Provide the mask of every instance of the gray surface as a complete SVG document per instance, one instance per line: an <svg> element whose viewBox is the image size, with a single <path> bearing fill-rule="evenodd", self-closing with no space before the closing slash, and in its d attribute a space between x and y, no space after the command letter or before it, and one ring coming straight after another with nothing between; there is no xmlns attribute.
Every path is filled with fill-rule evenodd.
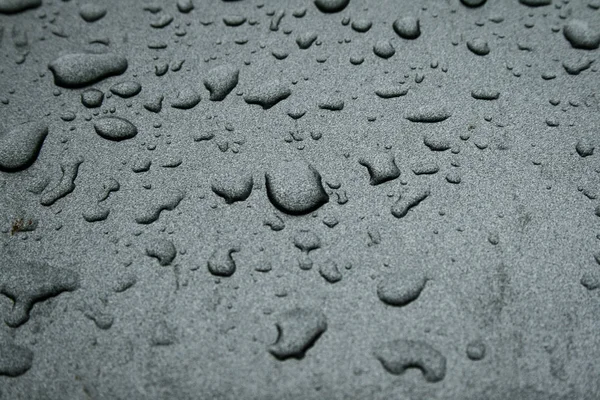
<svg viewBox="0 0 600 400"><path fill-rule="evenodd" d="M117 0L90 2L43 0L39 7L0 16L2 60L0 66L0 242L0 399L600 399L600 264L598 221L600 121L598 62L600 35L600 3L596 0L495 0L474 8L457 1L352 1L341 11L344 1L254 1L188 0L156 2ZM0 13L36 6L36 1L0 0Z"/></svg>

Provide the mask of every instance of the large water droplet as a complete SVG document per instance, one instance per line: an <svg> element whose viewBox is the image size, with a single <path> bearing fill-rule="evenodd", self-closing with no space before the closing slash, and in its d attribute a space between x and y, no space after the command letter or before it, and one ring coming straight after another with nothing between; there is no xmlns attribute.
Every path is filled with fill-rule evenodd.
<svg viewBox="0 0 600 400"><path fill-rule="evenodd" d="M281 163L275 168L265 174L267 193L269 198L273 205L282 211L289 214L298 215L306 214L315 210L328 202L329 197L324 190L319 172L310 165L304 161L291 161Z"/></svg>
<svg viewBox="0 0 600 400"><path fill-rule="evenodd" d="M226 64L212 69L208 72L204 81L205 86L210 93L210 101L223 101L229 93L236 87L238 83L239 69L231 65Z"/></svg>
<svg viewBox="0 0 600 400"><path fill-rule="evenodd" d="M400 176L400 171L395 162L393 155L387 152L374 152L365 155L359 159L359 163L367 168L370 176L370 185L378 185L391 180L395 179Z"/></svg>
<svg viewBox="0 0 600 400"><path fill-rule="evenodd" d="M113 94L123 98L129 98L135 96L141 92L142 88L141 84L136 81L125 81L116 84L111 87L110 90Z"/></svg>
<svg viewBox="0 0 600 400"><path fill-rule="evenodd" d="M102 18L106 15L107 11L106 7L99 4L91 3L85 3L80 6L79 11L81 17L87 22L94 22Z"/></svg>
<svg viewBox="0 0 600 400"><path fill-rule="evenodd" d="M32 367L34 354L30 349L13 343L8 342L0 344L0 376L16 377L24 374Z"/></svg>
<svg viewBox="0 0 600 400"><path fill-rule="evenodd" d="M394 31L401 37L409 40L413 40L419 37L421 33L420 28L420 22L418 18L411 16L405 16L394 21L393 26Z"/></svg>
<svg viewBox="0 0 600 400"><path fill-rule="evenodd" d="M446 372L446 359L440 352L424 341L398 339L386 342L378 346L374 349L375 356L389 373L396 375L403 374L408 368L417 368L421 370L426 381L431 382L438 382L444 379Z"/></svg>
<svg viewBox="0 0 600 400"><path fill-rule="evenodd" d="M426 285L427 279L423 271L415 268L403 269L387 275L380 281L377 287L377 294L380 300L388 305L397 306L404 306L417 299Z"/></svg>
<svg viewBox="0 0 600 400"><path fill-rule="evenodd" d="M573 48L589 50L597 49L600 45L600 31L593 30L586 21L574 19L564 26L563 31L564 36L570 43Z"/></svg>
<svg viewBox="0 0 600 400"><path fill-rule="evenodd" d="M264 109L268 109L274 106L291 95L291 89L276 79L253 87L250 91L243 99L249 104L258 104Z"/></svg>
<svg viewBox="0 0 600 400"><path fill-rule="evenodd" d="M305 354L315 343L318 339L327 329L327 320L324 314L317 310L302 308L296 308L282 313L277 316L276 325L279 335L275 344L269 346L269 352L278 359L283 360L290 358L295 358L299 359L303 358Z"/></svg>
<svg viewBox="0 0 600 400"><path fill-rule="evenodd" d="M27 168L36 160L43 143L48 133L48 126L42 122L30 122L19 126L7 132L0 134L0 170L7 172L19 171Z"/></svg>
<svg viewBox="0 0 600 400"><path fill-rule="evenodd" d="M136 127L128 120L120 117L110 116L105 117L101 117L94 122L94 127L97 134L106 139L114 141L120 141L133 138L137 135L138 131Z"/></svg>
<svg viewBox="0 0 600 400"><path fill-rule="evenodd" d="M326 13L336 13L342 11L348 5L350 0L315 0L314 2L316 6L321 12Z"/></svg>
<svg viewBox="0 0 600 400"><path fill-rule="evenodd" d="M129 65L126 58L112 53L96 54L77 53L62 56L49 63L48 67L52 71L56 85L64 87L79 87L91 84L110 76L123 74Z"/></svg>
<svg viewBox="0 0 600 400"><path fill-rule="evenodd" d="M0 276L0 292L10 298L14 303L12 309L4 318L7 325L16 328L29 320L29 314L35 303L58 295L66 291L76 290L79 286L79 276L76 272L69 269L54 267L42 261L31 261L19 259L11 259L3 261L2 272Z"/></svg>
<svg viewBox="0 0 600 400"><path fill-rule="evenodd" d="M21 12L30 9L39 7L43 2L40 0L0 0L0 13L11 14Z"/></svg>

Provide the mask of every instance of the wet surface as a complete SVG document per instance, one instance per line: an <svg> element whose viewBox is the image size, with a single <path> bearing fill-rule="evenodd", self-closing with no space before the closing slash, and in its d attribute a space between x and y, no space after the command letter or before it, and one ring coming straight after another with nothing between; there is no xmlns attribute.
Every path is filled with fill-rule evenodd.
<svg viewBox="0 0 600 400"><path fill-rule="evenodd" d="M260 1L0 0L0 325L0 399L199 399L585 399L600 399L600 236L599 89L600 3L596 0L435 0L413 1L319 0Z"/></svg>

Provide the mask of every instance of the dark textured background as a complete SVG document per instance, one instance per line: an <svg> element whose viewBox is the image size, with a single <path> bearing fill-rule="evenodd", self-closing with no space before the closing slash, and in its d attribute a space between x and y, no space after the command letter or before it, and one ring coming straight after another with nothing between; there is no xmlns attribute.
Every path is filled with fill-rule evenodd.
<svg viewBox="0 0 600 400"><path fill-rule="evenodd" d="M514 0L494 0L472 9L457 0L397 1L352 0L340 13L322 13L312 1L193 0L194 10L180 13L176 1L107 0L90 2L107 15L92 23L81 18L84 1L42 0L42 6L14 14L0 14L0 161L23 146L14 133L24 122L35 121L49 132L34 163L20 172L0 171L0 294L0 394L1 399L600 399L600 267L593 256L598 250L599 155L592 150L600 144L598 49L577 49L565 37L564 26L589 24L579 36L586 44L600 41L600 3L596 0L556 0L535 8ZM109 52L127 58L127 71L81 88L58 87L48 65L64 54ZM310 214L294 215L279 210L266 194L265 173L277 174L291 188L315 183L300 172L308 164L319 173L329 201ZM433 382L416 367L395 375L386 370L376 354L420 361L426 370L432 362L413 341L437 352L446 362L444 378ZM239 83L223 101L211 101L203 82L213 68L224 65L239 71ZM101 137L94 128L106 114L126 119L138 129L136 137L116 142ZM269 351L278 338L277 323L289 326L279 341L297 338L301 347L323 331L302 358L278 359ZM244 99L276 81L291 94L267 110ZM403 306L387 305L378 295L378 286L408 290L425 281L416 299ZM63 177L61 169L80 162L72 191L48 206L44 200ZM55 296L34 304L25 323L15 323L12 297ZM393 157L401 176L374 186L365 164L388 166ZM419 19L421 36L404 40L393 29L394 20L408 16ZM111 86L124 81L138 81L142 92L128 99L110 93ZM247 192L249 176L253 179L249 198L229 204L212 189L220 184L233 193ZM400 218L392 215L393 205L426 192L430 195ZM202 100L189 110L172 107L179 91L201 94ZM101 108L85 108L80 95L91 87L105 94ZM449 116L443 122L421 123L408 120L420 112ZM159 204L172 205L150 224L137 223ZM237 267L230 277L210 274L209 259L222 268ZM389 41L396 54L384 60L373 49ZM313 33L318 39L307 49L299 48L296 38ZM161 112L153 113L143 106L164 95ZM408 89L403 96L385 99L375 92ZM479 56L468 47L486 41L490 52ZM481 360L471 360L466 351L474 346L486 352ZM99 197L115 180L119 188L99 203ZM496 100L475 100L473 93L500 94ZM85 218L99 209L107 216L94 223ZM148 172L134 172L146 159L152 161ZM414 174L424 166L438 170L432 174ZM166 27L153 28L157 21L172 19ZM20 1L0 0L0 8ZM352 28L370 24L367 33ZM283 12L279 26L271 21Z"/></svg>

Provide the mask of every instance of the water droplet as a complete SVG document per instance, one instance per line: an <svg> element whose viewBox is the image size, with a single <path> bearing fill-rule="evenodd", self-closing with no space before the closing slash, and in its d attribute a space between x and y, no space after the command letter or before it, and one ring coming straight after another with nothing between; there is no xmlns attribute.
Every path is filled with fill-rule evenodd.
<svg viewBox="0 0 600 400"><path fill-rule="evenodd" d="M76 115L74 112L70 111L64 111L64 112L60 114L61 121L62 120L66 122L71 122L75 120L76 119Z"/></svg>
<svg viewBox="0 0 600 400"><path fill-rule="evenodd" d="M164 99L164 95L156 95L148 101L143 105L145 109L151 112L155 113L159 113L162 109L162 103Z"/></svg>
<svg viewBox="0 0 600 400"><path fill-rule="evenodd" d="M490 50L488 43L484 39L480 38L477 38L467 41L467 48L473 53L480 56L484 56L488 54L489 54Z"/></svg>
<svg viewBox="0 0 600 400"><path fill-rule="evenodd" d="M167 239L154 239L148 243L145 250L147 255L151 257L156 258L161 266L165 266L170 265L175 258L177 253L176 249L172 241Z"/></svg>
<svg viewBox="0 0 600 400"><path fill-rule="evenodd" d="M239 15L230 15L223 17L223 21L226 26L235 27L239 26L245 23L247 19L243 16Z"/></svg>
<svg viewBox="0 0 600 400"><path fill-rule="evenodd" d="M418 340L409 340L399 339L383 343L374 349L375 356L381 363L385 370L392 374L397 375L403 374L409 368L417 368L422 371L424 379L429 382L438 382L444 379L446 372L446 359L440 352L424 341Z"/></svg>
<svg viewBox="0 0 600 400"><path fill-rule="evenodd" d="M138 173L145 172L149 170L151 165L151 161L149 158L141 157L137 157L139 158L135 158L133 162L131 167L133 172Z"/></svg>
<svg viewBox="0 0 600 400"><path fill-rule="evenodd" d="M461 183L461 175L456 171L451 171L446 174L446 181L449 183L453 184L457 184Z"/></svg>
<svg viewBox="0 0 600 400"><path fill-rule="evenodd" d="M0 292L14 301L12 309L4 318L7 325L14 328L21 326L29 320L29 314L35 303L57 296L66 291L75 291L79 286L79 277L76 272L68 269L52 266L42 261L31 261L19 259L6 260L3 266L3 273L0 277Z"/></svg>
<svg viewBox="0 0 600 400"><path fill-rule="evenodd" d="M318 104L319 108L322 109L332 111L341 111L344 107L344 101L341 99L333 96L329 96L321 100Z"/></svg>
<svg viewBox="0 0 600 400"><path fill-rule="evenodd" d="M12 14L39 7L42 3L42 0L0 0L0 13L7 14Z"/></svg>
<svg viewBox="0 0 600 400"><path fill-rule="evenodd" d="M174 17L168 14L164 14L155 19L152 23L151 21L150 26L156 29L161 29L171 24L171 23L174 19Z"/></svg>
<svg viewBox="0 0 600 400"><path fill-rule="evenodd" d="M0 171L9 172L24 170L34 163L37 158L41 148L48 133L48 126L42 122L30 122L21 125L9 131L0 134Z"/></svg>
<svg viewBox="0 0 600 400"><path fill-rule="evenodd" d="M73 192L75 188L75 184L74 182L78 174L79 166L85 161L80 157L75 157L65 162L61 163L60 167L62 174L60 181L52 188L47 188L42 194L39 203L45 206L50 206L60 199Z"/></svg>
<svg viewBox="0 0 600 400"><path fill-rule="evenodd" d="M590 68L595 60L584 56L582 57L565 60L563 62L563 67L568 74L573 75L578 75L582 72Z"/></svg>
<svg viewBox="0 0 600 400"><path fill-rule="evenodd" d="M415 175L429 175L437 173L439 171L439 167L437 163L433 162L420 162L414 165L413 164L412 170Z"/></svg>
<svg viewBox="0 0 600 400"><path fill-rule="evenodd" d="M368 31L369 31L372 26L372 22L370 20L364 19L357 19L352 21L351 26L353 30L360 33L364 33Z"/></svg>
<svg viewBox="0 0 600 400"><path fill-rule="evenodd" d="M394 98L403 96L408 93L408 89L401 86L391 84L393 85L387 85L376 90L375 89L375 94L381 98L386 99Z"/></svg>
<svg viewBox="0 0 600 400"><path fill-rule="evenodd" d="M318 37L317 33L311 31L303 33L297 36L296 41L297 44L299 48L305 50L311 47L312 44L316 41Z"/></svg>
<svg viewBox="0 0 600 400"><path fill-rule="evenodd" d="M392 215L398 218L402 218L407 215L410 210L418 205L430 195L430 189L417 189L410 193L406 193L400 196L396 203L392 206L391 211Z"/></svg>
<svg viewBox="0 0 600 400"><path fill-rule="evenodd" d="M0 376L16 377L25 374L32 366L34 357L34 353L30 349L10 342L0 343ZM0 12L3 10L0 1Z"/></svg>
<svg viewBox="0 0 600 400"><path fill-rule="evenodd" d="M150 204L144 209L137 210L135 220L139 224L150 224L158 220L162 211L173 211L185 197L185 193L182 191L177 190L158 194L150 195Z"/></svg>
<svg viewBox="0 0 600 400"><path fill-rule="evenodd" d="M354 65L361 65L364 61L364 57L357 55L355 55L350 57L350 63Z"/></svg>
<svg viewBox="0 0 600 400"><path fill-rule="evenodd" d="M194 4L193 6L192 0L178 0L177 3L177 7L180 12L186 14L193 10L194 8Z"/></svg>
<svg viewBox="0 0 600 400"><path fill-rule="evenodd" d="M294 235L293 240L294 246L302 251L307 254L314 250L321 248L321 241L319 237L313 232L309 230L301 230Z"/></svg>
<svg viewBox="0 0 600 400"><path fill-rule="evenodd" d="M122 293L132 287L136 284L138 279L135 274L127 273L123 275L118 276L111 289L116 293Z"/></svg>
<svg viewBox="0 0 600 400"><path fill-rule="evenodd" d="M216 249L212 254L209 259L207 263L208 271L213 275L221 277L230 277L235 273L236 269L236 263L232 256L232 254L240 251L240 247L236 245L232 246L226 247Z"/></svg>
<svg viewBox="0 0 600 400"><path fill-rule="evenodd" d="M223 101L229 93L236 87L238 83L239 69L232 65L226 64L212 69L208 72L204 81L205 86L210 93L210 101Z"/></svg>
<svg viewBox="0 0 600 400"><path fill-rule="evenodd" d="M113 325L114 321L114 317L110 314L105 312L97 306L93 306L95 307L83 310L85 317L94 322L97 328L102 330L106 330L110 329Z"/></svg>
<svg viewBox="0 0 600 400"><path fill-rule="evenodd" d="M161 62L156 65L155 66L155 75L158 76L162 76L166 74L168 72L169 68L169 64L166 62Z"/></svg>
<svg viewBox="0 0 600 400"><path fill-rule="evenodd" d="M377 287L377 294L380 300L385 303L392 306L404 306L417 299L425 287L427 280L424 272L416 268L404 269L387 275L381 279Z"/></svg>
<svg viewBox="0 0 600 400"><path fill-rule="evenodd" d="M253 186L253 178L250 172L241 169L235 170L231 168L220 173L212 179L211 188L215 194L225 199L228 204L244 201L250 196Z"/></svg>
<svg viewBox="0 0 600 400"><path fill-rule="evenodd" d="M519 0L520 3L527 6L532 7L537 7L550 5L552 2L552 0Z"/></svg>
<svg viewBox="0 0 600 400"><path fill-rule="evenodd" d="M586 21L574 19L564 26L563 31L564 36L570 43L573 48L589 50L597 49L600 45L600 31L593 30Z"/></svg>
<svg viewBox="0 0 600 400"><path fill-rule="evenodd" d="M359 163L367 168L370 178L370 185L378 185L397 178L400 176L400 171L397 166L393 155L387 152L372 152L369 154L365 155L359 159Z"/></svg>
<svg viewBox="0 0 600 400"><path fill-rule="evenodd" d="M332 228L333 228L338 225L339 221L337 217L333 216L326 216L323 220L323 222L327 227Z"/></svg>
<svg viewBox="0 0 600 400"><path fill-rule="evenodd" d="M474 99L483 100L497 100L500 96L500 92L496 90L487 88L478 88L480 89L475 89L471 91L471 94Z"/></svg>
<svg viewBox="0 0 600 400"><path fill-rule="evenodd" d="M278 103L291 95L291 89L276 79L253 87L250 91L243 99L249 104L258 104L265 109L269 109Z"/></svg>
<svg viewBox="0 0 600 400"><path fill-rule="evenodd" d="M279 360L284 360L290 358L302 359L306 352L315 344L318 339L327 329L327 320L325 316L321 311L305 308L295 308L279 314L276 318L276 326L279 334L275 343L268 348L269 352Z"/></svg>
<svg viewBox="0 0 600 400"><path fill-rule="evenodd" d="M94 83L110 76L123 74L128 66L128 62L124 57L114 54L109 53L101 54L93 54L77 53L62 56L49 63L48 67L54 75L54 81L56 85L64 87L79 87Z"/></svg>
<svg viewBox="0 0 600 400"><path fill-rule="evenodd" d="M272 31L278 31L281 21L285 15L285 11L280 9L281 10L278 10L274 13L270 23L269 29Z"/></svg>
<svg viewBox="0 0 600 400"><path fill-rule="evenodd" d="M576 150L579 155L583 158L593 155L595 148L593 144L589 139L585 138L580 138L582 139L579 139L576 145Z"/></svg>
<svg viewBox="0 0 600 400"><path fill-rule="evenodd" d="M350 0L315 0L314 2L316 6L321 12L326 13L336 13L342 11L348 5Z"/></svg>
<svg viewBox="0 0 600 400"><path fill-rule="evenodd" d="M580 280L581 285L585 287L586 289L591 291L600 288L600 274L599 274L595 271L593 272L585 272L582 276Z"/></svg>
<svg viewBox="0 0 600 400"><path fill-rule="evenodd" d="M81 95L81 101L84 106L88 108L96 108L101 106L103 102L104 98L104 93L97 89L89 89L84 91Z"/></svg>
<svg viewBox="0 0 600 400"><path fill-rule="evenodd" d="M412 40L417 39L421 33L420 28L420 24L419 19L413 16L405 16L394 21L393 26L394 31L401 37L405 39Z"/></svg>
<svg viewBox="0 0 600 400"><path fill-rule="evenodd" d="M102 221L107 219L109 214L110 210L101 206L97 204L84 211L83 210L82 215L85 220L90 223Z"/></svg>
<svg viewBox="0 0 600 400"><path fill-rule="evenodd" d="M320 266L319 270L319 274L328 282L332 284L338 282L342 280L342 275L336 263L331 261L330 261Z"/></svg>
<svg viewBox="0 0 600 400"><path fill-rule="evenodd" d="M264 219L263 225L270 227L273 231L280 231L284 229L285 228L285 224L282 218L278 216L273 214L273 215Z"/></svg>
<svg viewBox="0 0 600 400"><path fill-rule="evenodd" d="M286 213L294 215L300 215L309 213L317 209L329 201L329 197L324 190L319 172L310 165L304 161L292 161L290 162L284 162L265 174L267 193L272 204L277 208Z"/></svg>
<svg viewBox="0 0 600 400"><path fill-rule="evenodd" d="M452 116L452 113L447 109L443 107L427 106L423 106L418 109L414 111L410 112L406 114L405 118L412 122L425 123L434 123L441 122L447 119Z"/></svg>
<svg viewBox="0 0 600 400"><path fill-rule="evenodd" d="M105 139L113 141L120 141L130 139L136 136L138 132L137 128L128 120L120 117L110 116L98 118L94 123L94 126L96 133Z"/></svg>
<svg viewBox="0 0 600 400"><path fill-rule="evenodd" d="M391 57L395 54L395 50L390 41L386 40L379 40L373 47L373 51L375 55L384 59L387 59Z"/></svg>
<svg viewBox="0 0 600 400"><path fill-rule="evenodd" d="M135 96L141 92L142 88L141 84L136 81L125 81L116 84L111 87L110 90L113 94L123 98L129 98Z"/></svg>
<svg viewBox="0 0 600 400"><path fill-rule="evenodd" d="M461 0L461 3L466 6L469 7L476 8L474 7L479 7L486 3L486 0Z"/></svg>
<svg viewBox="0 0 600 400"><path fill-rule="evenodd" d="M201 96L199 92L194 89L190 87L185 87L180 90L177 94L176 99L171 102L171 107L178 109L185 110L191 109L197 105L201 100Z"/></svg>
<svg viewBox="0 0 600 400"><path fill-rule="evenodd" d="M478 361L484 358L486 353L486 349L485 345L482 340L478 339L468 343L466 351L468 358L474 361Z"/></svg>
<svg viewBox="0 0 600 400"><path fill-rule="evenodd" d="M95 3L85 3L79 6L79 13L82 18L87 22L94 22L102 18L106 15L107 11L106 7Z"/></svg>

